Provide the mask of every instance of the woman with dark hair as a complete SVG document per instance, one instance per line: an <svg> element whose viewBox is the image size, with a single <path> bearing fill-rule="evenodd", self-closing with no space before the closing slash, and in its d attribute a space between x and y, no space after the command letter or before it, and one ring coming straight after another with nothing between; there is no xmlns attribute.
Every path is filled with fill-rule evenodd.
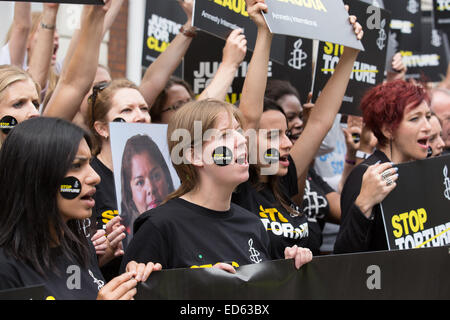
<svg viewBox="0 0 450 320"><path fill-rule="evenodd" d="M133 232L132 226L135 220L139 215L146 211L159 206L174 189L173 182L166 162L156 143L148 135L135 135L127 140L122 157L121 182L122 190L121 216L123 225L127 228L127 234L132 236Z"/></svg>
<svg viewBox="0 0 450 320"><path fill-rule="evenodd" d="M340 230L335 243L334 252L339 253L384 250L388 249L383 221L379 203L395 188L398 176L397 169L392 165L427 158L431 126L429 121L431 114L429 107L429 98L424 88L418 85L401 80L390 82L379 85L368 91L362 99L360 106L365 124L374 134L378 141L376 151L362 163L353 169L346 181L341 194L342 220Z"/></svg>
<svg viewBox="0 0 450 320"><path fill-rule="evenodd" d="M132 262L126 268L127 272L105 285L97 263L94 247L84 234L80 222L91 215L94 202L95 185L99 183L99 177L89 164L91 154L89 137L83 130L68 122L60 119L42 117L28 120L18 125L7 137L0 153L0 200L3 204L0 209L0 289L18 288L32 285L43 284L50 295L58 299L131 299L136 292L134 288L139 280L145 281L151 271L159 269L159 265L142 265ZM69 276L68 271L78 269L77 291L67 285Z"/></svg>
<svg viewBox="0 0 450 320"><path fill-rule="evenodd" d="M276 109L265 109L264 96L266 90L267 74L267 67L272 39L272 35L266 24L261 11L270 10L265 3L254 0L246 0L255 5L248 9L249 15L256 24L258 28L257 38L253 55L244 84L241 100L239 107L244 116L244 130L248 131L255 130L258 134L256 146L258 160L250 174L250 178L248 182L241 184L233 195L233 202L249 210L260 219L269 234L271 240L272 256L277 257L282 257L284 248L296 245L309 248L309 229L306 217L291 199L299 195L298 181L304 181L310 164L323 139L331 127L341 104L359 50L346 47L332 76L328 81L311 112L307 124L302 133L293 144L288 136L288 126L286 117L284 112ZM348 26L352 28L356 38L361 39L363 35L362 29L354 16L350 16ZM274 155L273 148L277 151L270 161L265 157L269 152ZM272 167L276 170L266 170Z"/></svg>

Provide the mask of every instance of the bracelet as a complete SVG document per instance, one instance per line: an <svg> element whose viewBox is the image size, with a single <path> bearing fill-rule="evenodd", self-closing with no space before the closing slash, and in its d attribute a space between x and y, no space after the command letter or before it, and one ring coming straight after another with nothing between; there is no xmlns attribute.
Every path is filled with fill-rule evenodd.
<svg viewBox="0 0 450 320"><path fill-rule="evenodd" d="M354 165L356 164L356 161L354 160L350 160L346 158L345 157L345 161L347 164Z"/></svg>
<svg viewBox="0 0 450 320"><path fill-rule="evenodd" d="M50 30L54 30L56 26L54 25L50 25L44 24L42 21L41 24L40 24L42 28Z"/></svg>
<svg viewBox="0 0 450 320"><path fill-rule="evenodd" d="M181 26L179 30L179 32L188 37L194 38L197 34L196 29L195 27L188 28L190 29L185 29L184 26Z"/></svg>

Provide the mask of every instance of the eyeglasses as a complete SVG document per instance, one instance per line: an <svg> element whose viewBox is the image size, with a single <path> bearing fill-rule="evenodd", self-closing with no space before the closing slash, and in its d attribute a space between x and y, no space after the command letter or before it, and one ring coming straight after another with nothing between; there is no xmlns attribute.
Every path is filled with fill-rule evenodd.
<svg viewBox="0 0 450 320"><path fill-rule="evenodd" d="M88 100L89 104L91 104L92 113L91 114L93 122L94 120L94 108L97 97L100 92L109 86L110 82L106 81L102 81L94 85L92 91L93 89L93 93L89 96Z"/></svg>
<svg viewBox="0 0 450 320"><path fill-rule="evenodd" d="M174 103L174 105L167 107L168 108L162 110L161 113L166 112L171 110L175 111L177 110L187 103L193 100L189 99L185 99L187 100L180 100Z"/></svg>

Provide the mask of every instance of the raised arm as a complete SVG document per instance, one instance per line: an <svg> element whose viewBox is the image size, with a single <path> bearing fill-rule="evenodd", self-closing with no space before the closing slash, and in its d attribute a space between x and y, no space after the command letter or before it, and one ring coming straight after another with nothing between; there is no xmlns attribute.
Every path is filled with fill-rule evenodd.
<svg viewBox="0 0 450 320"><path fill-rule="evenodd" d="M25 55L27 48L27 44L29 33L31 29L31 3L21 2L16 2L14 6L14 15L10 37L9 43L10 63L11 65L15 65L22 68Z"/></svg>
<svg viewBox="0 0 450 320"><path fill-rule="evenodd" d="M102 40L104 37L111 27L113 23L119 12L124 0L111 0L111 4L109 9L104 18L103 31ZM73 55L73 54L78 43L79 36L80 30L76 29L73 33L71 41L64 60L63 69L67 65Z"/></svg>
<svg viewBox="0 0 450 320"><path fill-rule="evenodd" d="M257 26L257 36L255 46L243 87L241 99L239 107L245 119L244 130L251 129L257 129L263 110L265 89L266 89L268 65L272 39L272 35L265 21L261 11L267 12L267 5L263 2L257 2L257 0L246 0L247 8L250 17Z"/></svg>
<svg viewBox="0 0 450 320"><path fill-rule="evenodd" d="M220 100L225 100L227 92L233 81L237 70L245 57L247 49L247 41L241 29L236 29L231 32L227 39L223 52L222 62L219 67L211 82L198 97L199 100L203 99L212 98Z"/></svg>
<svg viewBox="0 0 450 320"><path fill-rule="evenodd" d="M38 27L37 32L37 38L36 45L31 54L28 71L36 82L39 83L42 89L46 87L49 70L54 47L54 37L57 15L59 4L53 4L45 3L41 23Z"/></svg>
<svg viewBox="0 0 450 320"><path fill-rule="evenodd" d="M290 154L295 163L297 171L297 176L300 177L303 171L307 170L322 141L332 126L337 113L341 105L357 55L360 51L346 46L333 74L326 84L316 102L315 106L312 110L305 128L303 132L292 148ZM350 23L353 25L354 31L358 39L362 39L363 33L362 28L356 21L356 16L350 16Z"/></svg>
<svg viewBox="0 0 450 320"><path fill-rule="evenodd" d="M164 52L160 54L156 60L152 63L146 71L140 85L140 90L146 101L148 106L152 106L157 97L164 88L168 80L180 63L191 43L193 38L189 34L189 30L192 30L192 20L193 0L177 0L187 15L187 20L183 27L185 32L180 32L171 42Z"/></svg>
<svg viewBox="0 0 450 320"><path fill-rule="evenodd" d="M99 52L100 45L103 37L103 24L106 12L108 11L111 2L106 0L104 6L85 6L83 10L80 35L78 44L67 66L62 71L61 77L49 102L44 112L44 116L58 117L72 121L78 111L83 99L90 89L95 76L98 64Z"/></svg>

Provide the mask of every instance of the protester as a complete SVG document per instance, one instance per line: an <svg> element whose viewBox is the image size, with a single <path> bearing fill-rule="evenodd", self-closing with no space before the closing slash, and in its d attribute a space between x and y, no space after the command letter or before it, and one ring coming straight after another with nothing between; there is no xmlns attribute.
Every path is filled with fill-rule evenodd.
<svg viewBox="0 0 450 320"><path fill-rule="evenodd" d="M442 130L442 138L445 143L443 154L448 154L450 149L450 89L441 88L437 88L432 91L431 109L437 116L441 120Z"/></svg>
<svg viewBox="0 0 450 320"><path fill-rule="evenodd" d="M189 103L177 111L168 126L168 138L178 129L185 134L180 141L168 140L172 161L181 181L180 187L170 195L166 203L139 216L134 225L134 236L126 251L121 267L122 271L128 261L135 260L139 262L156 261L161 263L164 268L216 267L235 273L234 268L245 264L258 263L271 259L269 237L258 219L244 209L231 202L231 196L234 189L248 178L247 145L241 130L241 115L233 105L216 100L208 99ZM285 258L293 258L297 268L311 260L312 255L309 250L295 246L291 248L285 248ZM194 134L196 120L201 122L201 135ZM209 136L203 140L205 132Z"/></svg>
<svg viewBox="0 0 450 320"><path fill-rule="evenodd" d="M430 156L436 157L441 155L444 149L445 145L444 140L443 142L442 135L443 133L440 119L434 114L433 113L429 120L431 126L431 130L429 138L429 148L430 146L432 152Z"/></svg>
<svg viewBox="0 0 450 320"><path fill-rule="evenodd" d="M414 160L427 158L428 142L431 131L429 101L428 95L423 87L401 80L397 80L376 86L366 93L360 104L365 124L374 134L378 141L377 149L370 157L352 171L345 184L341 196L341 208L342 212L341 225L334 249L334 253L342 253L366 251L387 250L386 236L380 207L379 203L395 188L398 177L397 169L393 165Z"/></svg>
<svg viewBox="0 0 450 320"><path fill-rule="evenodd" d="M57 299L131 299L136 293L136 286L139 281L145 281L153 270L160 270L161 265L150 263L145 265L131 262L127 265L125 273L106 284L99 269L93 246L85 236L80 227L80 222L91 215L94 202L93 195L100 178L88 164L91 156L89 135L74 125L61 119L38 117L19 124L8 136L0 152L0 181L1 191L0 198L3 204L0 211L0 290L43 284L49 295ZM74 268L78 270L79 282L72 283L78 290L69 285Z"/></svg>
<svg viewBox="0 0 450 320"><path fill-rule="evenodd" d="M244 128L247 132L256 129L258 137L257 142L257 151L249 149L257 155L257 165L252 165L250 172L250 179L239 186L237 190L233 195L233 202L245 208L261 219L271 239L272 256L281 258L285 247L296 245L309 247L308 240L309 233L307 219L305 215L301 213L298 206L290 200L304 190L298 188L298 181L304 181L310 164L321 142L329 130L338 111L347 86L354 62L358 54L358 50L346 47L333 75L326 85L312 110L305 128L300 136L293 145L287 136L287 120L283 110L277 110L272 108L264 109L264 96L267 78L267 67L272 37L261 12L269 10L264 2L248 1L248 14L258 27L257 37L255 48L244 84L243 91L239 107L244 116ZM275 170L264 174L273 165L262 156L274 148L278 151ZM363 34L361 26L356 22L356 18L353 16L349 19L359 40ZM273 131L277 133L278 141L272 138Z"/></svg>
<svg viewBox="0 0 450 320"><path fill-rule="evenodd" d="M40 86L35 82L33 80L30 75L19 67L8 65L2 65L0 68L0 117L2 124L2 129L0 133L0 145L13 126L30 118L40 116L38 111L40 98L39 99Z"/></svg>

